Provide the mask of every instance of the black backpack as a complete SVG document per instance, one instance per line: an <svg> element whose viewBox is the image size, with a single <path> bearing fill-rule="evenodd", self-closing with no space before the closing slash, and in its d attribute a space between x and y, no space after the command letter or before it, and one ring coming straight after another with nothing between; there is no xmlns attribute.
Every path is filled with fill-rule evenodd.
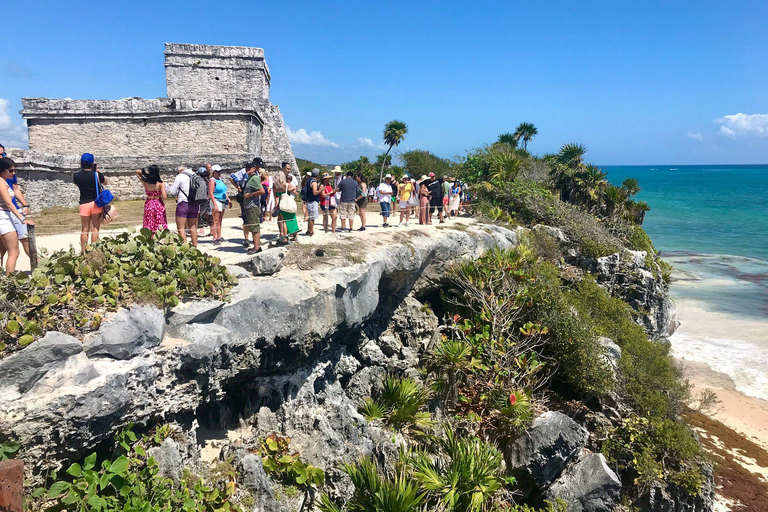
<svg viewBox="0 0 768 512"><path fill-rule="evenodd" d="M208 200L208 188L204 179L199 174L194 174L190 176L189 194L187 196L187 200L189 204L201 206L207 204Z"/></svg>

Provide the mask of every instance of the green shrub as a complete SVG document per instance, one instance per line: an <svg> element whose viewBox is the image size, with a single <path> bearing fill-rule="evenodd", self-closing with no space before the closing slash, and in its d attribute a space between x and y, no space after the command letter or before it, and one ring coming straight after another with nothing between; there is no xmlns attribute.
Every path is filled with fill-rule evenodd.
<svg viewBox="0 0 768 512"><path fill-rule="evenodd" d="M0 327L0 356L4 356L27 345L48 331L58 331L76 334L81 334L98 328L106 312L136 302L148 302L163 306L174 306L184 299L204 298L225 299L236 281L217 260L182 241L168 230L154 234L144 228L138 235L123 234L99 239L86 254L77 254L73 248L68 251L60 251L40 261L38 268L29 275L20 272L0 281Z"/></svg>
<svg viewBox="0 0 768 512"><path fill-rule="evenodd" d="M281 480L288 486L296 486L305 489L309 487L320 487L324 485L326 475L322 469L307 464L300 460L300 452L290 450L291 439L273 434L262 440L259 452L262 458L265 471Z"/></svg>
<svg viewBox="0 0 768 512"><path fill-rule="evenodd" d="M11 440L7 440L0 443L0 462L6 460L10 459L15 457L21 446L18 442Z"/></svg>
<svg viewBox="0 0 768 512"><path fill-rule="evenodd" d="M90 455L81 463L74 463L66 471L67 476L60 480L55 472L51 476L53 482L49 487L36 489L31 497L38 501L39 508L49 511L67 510L71 512L90 512L126 510L140 510L148 512L172 511L197 512L232 512L241 510L231 499L235 491L234 481L222 488L211 485L200 479L191 486L184 482L176 485L171 479L160 476L156 461L145 452L151 440L145 437L140 440L128 427L115 435L116 445L128 449L112 460L104 460L98 465L96 452Z"/></svg>

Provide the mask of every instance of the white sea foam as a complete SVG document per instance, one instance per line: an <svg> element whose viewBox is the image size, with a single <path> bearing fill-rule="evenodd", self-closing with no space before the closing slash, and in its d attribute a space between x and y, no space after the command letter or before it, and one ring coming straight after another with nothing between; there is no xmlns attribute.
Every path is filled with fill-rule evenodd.
<svg viewBox="0 0 768 512"><path fill-rule="evenodd" d="M714 338L682 332L677 332L670 339L672 348L671 353L675 358L704 363L715 371L726 374L732 379L737 390L742 393L754 397L768 400L768 348L748 341L728 338Z"/></svg>

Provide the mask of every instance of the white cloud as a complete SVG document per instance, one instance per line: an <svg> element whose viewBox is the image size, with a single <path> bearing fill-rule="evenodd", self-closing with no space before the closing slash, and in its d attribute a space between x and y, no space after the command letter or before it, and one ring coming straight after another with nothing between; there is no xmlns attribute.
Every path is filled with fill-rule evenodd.
<svg viewBox="0 0 768 512"><path fill-rule="evenodd" d="M17 147L26 148L28 144L28 135L26 127L14 124L9 111L9 100L0 98L0 141L6 148Z"/></svg>
<svg viewBox="0 0 768 512"><path fill-rule="evenodd" d="M722 135L733 138L740 137L749 137L768 138L768 114L747 114L739 113L732 115L727 115L714 120L715 123L720 125L719 132Z"/></svg>
<svg viewBox="0 0 768 512"><path fill-rule="evenodd" d="M698 132L694 133L690 132L687 132L687 137L688 137L694 140L701 141L703 140L703 138L702 134Z"/></svg>
<svg viewBox="0 0 768 512"><path fill-rule="evenodd" d="M303 145L331 147L337 148L341 146L338 144L325 138L325 137L321 132L317 131L308 132L303 128L293 132L287 125L286 130L290 141L295 144Z"/></svg>
<svg viewBox="0 0 768 512"><path fill-rule="evenodd" d="M358 137L357 142L358 146L366 148L381 150L386 149L387 146L384 144L375 144L370 138L364 137Z"/></svg>

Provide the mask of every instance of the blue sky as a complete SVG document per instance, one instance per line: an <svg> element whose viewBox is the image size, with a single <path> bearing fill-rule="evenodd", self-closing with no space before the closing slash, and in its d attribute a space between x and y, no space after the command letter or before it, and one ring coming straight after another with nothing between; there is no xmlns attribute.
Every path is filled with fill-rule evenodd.
<svg viewBox="0 0 768 512"><path fill-rule="evenodd" d="M425 149L449 158L489 141L523 121L533 122L540 132L529 148L539 154L555 151L566 141L586 144L589 161L602 165L637 164L768 163L768 2L448 2L305 2L232 1L228 2L62 2L9 0L0 9L4 22L0 38L0 143L24 144L25 130L18 112L23 96L113 99L132 96L165 97L163 46L164 41L263 47L272 76L271 100L280 106L298 156L330 164L380 152L381 134L385 122L398 118L409 124L409 133L399 149Z"/></svg>

